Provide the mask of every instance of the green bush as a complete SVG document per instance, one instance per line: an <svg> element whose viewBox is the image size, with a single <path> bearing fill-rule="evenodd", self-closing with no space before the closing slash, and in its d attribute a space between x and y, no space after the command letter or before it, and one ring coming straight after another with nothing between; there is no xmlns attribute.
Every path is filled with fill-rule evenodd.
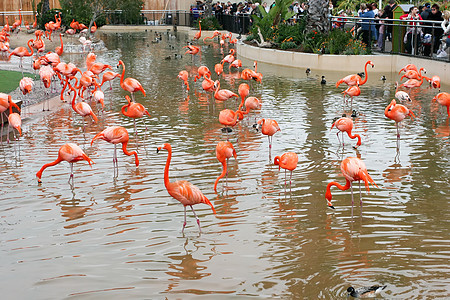
<svg viewBox="0 0 450 300"><path fill-rule="evenodd" d="M297 48L297 44L295 42L291 41L285 41L281 43L281 47L280 48L284 50L288 49L292 49Z"/></svg>
<svg viewBox="0 0 450 300"><path fill-rule="evenodd" d="M321 54L323 50L324 41L325 43L327 36L324 34L320 32L316 31L311 31L306 34L302 44L303 49L305 52Z"/></svg>
<svg viewBox="0 0 450 300"><path fill-rule="evenodd" d="M221 30L222 28L222 27L218 21L214 16L210 16L212 17L205 18L200 20L202 30ZM199 28L198 23L199 22L195 22L194 24L194 28Z"/></svg>
<svg viewBox="0 0 450 300"><path fill-rule="evenodd" d="M325 53L334 54L341 54L346 48L347 43L348 45L349 40L352 40L352 35L350 32L343 30L337 29L333 29L329 34L326 45L325 46Z"/></svg>
<svg viewBox="0 0 450 300"><path fill-rule="evenodd" d="M367 48L366 44L361 41L362 40L355 39L351 39L346 45L343 54L348 55L364 55L371 54L371 49Z"/></svg>
<svg viewBox="0 0 450 300"><path fill-rule="evenodd" d="M276 28L273 41L278 44L282 44L285 41L289 39L294 42L298 45L300 45L303 39L303 32L305 28L305 24L303 23L297 23L293 25L290 25L285 23L281 23Z"/></svg>

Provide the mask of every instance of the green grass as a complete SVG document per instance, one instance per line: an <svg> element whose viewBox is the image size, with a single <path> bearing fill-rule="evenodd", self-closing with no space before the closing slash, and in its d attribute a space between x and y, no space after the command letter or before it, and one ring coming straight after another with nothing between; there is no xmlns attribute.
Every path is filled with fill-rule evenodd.
<svg viewBox="0 0 450 300"><path fill-rule="evenodd" d="M9 93L19 87L19 83L22 78L22 73L19 71L14 71L0 70L0 92L5 93ZM34 74L24 72L24 76L27 77L34 78Z"/></svg>

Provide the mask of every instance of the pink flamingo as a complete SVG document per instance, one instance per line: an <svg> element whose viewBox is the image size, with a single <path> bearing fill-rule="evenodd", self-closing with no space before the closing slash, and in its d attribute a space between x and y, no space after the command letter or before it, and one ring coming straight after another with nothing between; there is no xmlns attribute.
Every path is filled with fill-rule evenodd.
<svg viewBox="0 0 450 300"><path fill-rule="evenodd" d="M237 97L239 96L235 93L229 90L225 89L220 90L220 81L218 80L215 81L216 85L216 92L215 90L214 98L218 101L225 101L233 97L239 98Z"/></svg>
<svg viewBox="0 0 450 300"><path fill-rule="evenodd" d="M237 155L235 150L232 144L228 141L221 141L217 144L216 149L216 157L222 165L223 169L222 168L222 172L217 178L214 185L214 191L218 190L217 189L217 185L220 179L228 175L227 168L228 161L233 155L236 160L237 156Z"/></svg>
<svg viewBox="0 0 450 300"><path fill-rule="evenodd" d="M449 117L450 119L450 94L446 92L442 92L438 94L432 99L433 102L437 101L440 105L448 107L447 108L448 119Z"/></svg>
<svg viewBox="0 0 450 300"><path fill-rule="evenodd" d="M123 68L121 76L120 84L122 88L123 89L131 93L131 95L134 102L134 93L140 90L143 94L145 98L146 94L146 93L139 81L131 77L124 79L125 69L125 65L122 60L119 60L119 62L117 66L122 65Z"/></svg>
<svg viewBox="0 0 450 300"><path fill-rule="evenodd" d="M114 177L118 177L118 169L117 148L117 144L122 143L122 149L124 154L129 156L134 155L135 159L135 164L136 168L139 167L139 162L138 155L136 151L129 152L127 149L127 145L129 140L129 136L128 132L124 127L120 126L112 126L108 127L94 137L91 142L91 147L93 143L96 139L102 139L114 145L113 167L114 169ZM117 174L116 172L117 169Z"/></svg>
<svg viewBox="0 0 450 300"><path fill-rule="evenodd" d="M169 182L169 168L172 156L172 146L168 143L164 143L163 145L157 148L157 152L161 151L162 149L166 149L168 151L168 155L164 171L164 183L167 190L170 195L184 205L184 221L182 231L184 234L184 229L186 225L186 207L189 205L193 212L198 224L199 229L200 233L201 231L200 221L195 212L192 206L196 204L203 203L209 205L212 209L213 213L216 214L214 207L205 195L201 192L199 188L187 181L181 181Z"/></svg>
<svg viewBox="0 0 450 300"><path fill-rule="evenodd" d="M296 169L298 162L298 156L296 153L292 152L287 152L279 156L275 156L274 160L274 164L279 166L279 171L281 168L285 169L285 188L287 184L287 180L286 175L288 169L290 172L290 187L291 189L292 171Z"/></svg>
<svg viewBox="0 0 450 300"><path fill-rule="evenodd" d="M73 167L73 163L83 160L86 160L92 168L91 163L94 163L83 151L79 146L73 143L67 143L60 147L58 154L58 158L54 161L50 163L44 164L41 168L36 174L39 183L42 183L41 179L43 171L49 166L53 166L60 163L60 162L65 161L69 162L71 170L71 173L69 179L69 184L73 185L74 176Z"/></svg>
<svg viewBox="0 0 450 300"><path fill-rule="evenodd" d="M262 119L257 122L258 125L261 125L261 133L268 136L269 146L269 154L272 147L272 142L273 136L276 132L281 131L281 130L276 120L270 119Z"/></svg>
<svg viewBox="0 0 450 300"><path fill-rule="evenodd" d="M386 107L385 112L385 116L390 119L395 121L396 122L397 134L397 147L399 144L400 136L398 124L400 122L408 115L412 118L416 117L415 116L413 112L411 110L404 106L396 103L395 99L393 99L390 104Z"/></svg>
<svg viewBox="0 0 450 300"><path fill-rule="evenodd" d="M336 134L338 138L338 139L340 143L339 134L341 131L342 133L342 144L344 147L344 137L343 135L346 131L350 139L358 138L357 145L353 147L356 149L361 145L361 138L359 134L352 134L353 125L353 121L351 118L345 117L341 117L333 123L330 129L331 130L335 125L338 130L339 130Z"/></svg>
<svg viewBox="0 0 450 300"><path fill-rule="evenodd" d="M351 189L352 201L352 214L353 212L354 199L353 196L353 188L352 183L355 181L364 181L366 188L368 192L370 191L369 186L369 182L374 186L378 187L368 173L367 169L364 163L361 159L354 157L348 157L343 160L341 164L341 170L346 180L346 184L347 185L343 186L336 182L331 182L327 185L325 197L330 208L335 209L331 202L332 198L331 190L330 190L333 185L344 191L345 190ZM362 208L361 186L359 186L360 190L360 204Z"/></svg>
<svg viewBox="0 0 450 300"><path fill-rule="evenodd" d="M19 47L15 48L10 54L9 53L8 60L10 60L12 55L17 56L20 58L20 62L19 67L21 68L22 74L23 76L23 67L22 60L23 62L23 57L28 57L33 55L34 51L32 47L31 46L32 41L33 43L33 39L29 39L31 40L28 40L27 44L31 51L30 53L27 48L23 47Z"/></svg>
<svg viewBox="0 0 450 300"><path fill-rule="evenodd" d="M106 82L108 81L110 85L110 90L112 90L112 86L111 81L116 78L121 76L120 74L110 71L108 71L104 73L102 77L102 81L100 85L101 86Z"/></svg>
<svg viewBox="0 0 450 300"><path fill-rule="evenodd" d="M177 77L177 78L181 79L184 83L186 87L187 92L188 91L190 90L188 81L189 73L187 71L183 70L181 71L180 71Z"/></svg>
<svg viewBox="0 0 450 300"><path fill-rule="evenodd" d="M364 80L362 80L360 76L356 74L349 75L341 79L336 83L336 87L338 87L341 83L345 83L349 86L359 85L360 86L366 83L368 78L367 66L370 64L372 67L373 69L374 65L372 61L367 61L364 68L365 76Z"/></svg>
<svg viewBox="0 0 450 300"><path fill-rule="evenodd" d="M245 101L245 99L249 94L250 88L248 84L246 83L241 83L238 88L238 92L241 98L241 102L238 108L240 111L243 106Z"/></svg>

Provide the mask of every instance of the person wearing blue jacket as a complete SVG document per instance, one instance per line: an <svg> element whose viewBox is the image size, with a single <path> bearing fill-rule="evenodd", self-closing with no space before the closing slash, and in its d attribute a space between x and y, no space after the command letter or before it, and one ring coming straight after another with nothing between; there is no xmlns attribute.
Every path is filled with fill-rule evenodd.
<svg viewBox="0 0 450 300"><path fill-rule="evenodd" d="M375 31L375 24L373 20L362 20L361 23L361 31L362 41L368 46L366 47L371 47L372 32ZM359 17L364 18L368 18L373 19L375 16L373 10L373 8L371 4L361 4L361 10L359 14Z"/></svg>

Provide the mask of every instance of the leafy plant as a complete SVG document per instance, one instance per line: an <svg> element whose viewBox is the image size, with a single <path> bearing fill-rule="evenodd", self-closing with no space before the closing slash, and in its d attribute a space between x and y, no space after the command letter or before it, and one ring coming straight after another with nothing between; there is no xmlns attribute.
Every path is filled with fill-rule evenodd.
<svg viewBox="0 0 450 300"><path fill-rule="evenodd" d="M284 50L289 49L297 48L297 44L295 42L291 41L289 41L289 39L281 43L281 47L280 48Z"/></svg>
<svg viewBox="0 0 450 300"><path fill-rule="evenodd" d="M322 53L323 49L323 45L326 40L326 35L321 33L317 31L312 31L308 33L307 33L304 40L303 41L302 45L305 52L310 52L319 54Z"/></svg>
<svg viewBox="0 0 450 300"><path fill-rule="evenodd" d="M205 18L200 20L202 30L221 30L222 28L222 27L216 17L212 16L211 17ZM194 24L194 28L199 28L198 23L199 22L195 22Z"/></svg>
<svg viewBox="0 0 450 300"><path fill-rule="evenodd" d="M338 29L334 29L329 33L325 47L325 53L334 54L341 54L346 48L347 43L348 45L348 41L352 39L352 35L350 32Z"/></svg>
<svg viewBox="0 0 450 300"><path fill-rule="evenodd" d="M355 39L351 39L347 44L344 51L343 50L343 54L348 55L364 55L371 54L371 49L367 48L366 44L361 41L362 40Z"/></svg>

